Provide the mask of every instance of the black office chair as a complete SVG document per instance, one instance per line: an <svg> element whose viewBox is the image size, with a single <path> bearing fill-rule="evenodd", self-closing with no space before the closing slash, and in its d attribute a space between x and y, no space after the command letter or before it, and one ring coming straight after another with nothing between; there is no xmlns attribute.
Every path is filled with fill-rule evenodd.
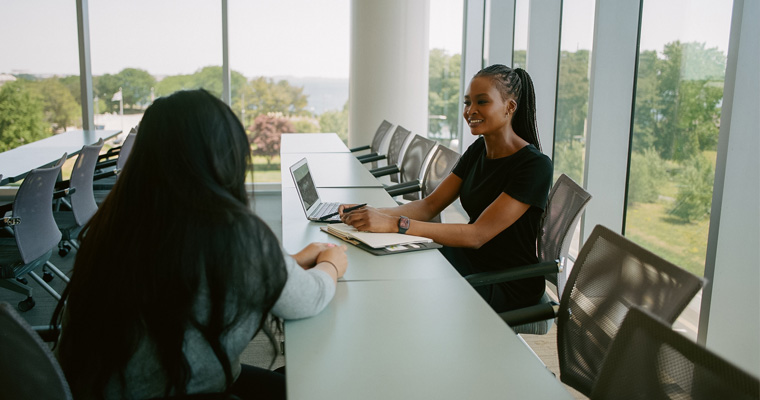
<svg viewBox="0 0 760 400"><path fill-rule="evenodd" d="M14 399L72 399L72 395L63 372L51 350L32 329L27 322L16 313L12 306L5 302L0 302L0 371L0 387L2 387L3 398Z"/></svg>
<svg viewBox="0 0 760 400"><path fill-rule="evenodd" d="M511 326L557 318L557 333L558 353L561 381L588 396L598 375L604 357L622 321L630 308L637 305L644 307L669 323L673 323L704 283L702 279L674 265L603 226L597 225L581 249L562 295L559 307L546 304L498 314ZM551 268L532 267L525 270L505 271L504 275L511 275L508 280L544 275L551 272ZM477 273L467 279L472 283ZM497 279L487 279L492 284Z"/></svg>
<svg viewBox="0 0 760 400"><path fill-rule="evenodd" d="M95 167L100 151L103 145L102 139L95 144L83 147L73 167L70 180L61 182L56 185L57 190L72 188L76 189L72 194L60 200L67 206L67 210L58 210L54 212L54 217L63 235L62 239L59 245L59 255L63 257L70 251L72 246L77 249L79 248L76 238L81 229L97 211L98 207L95 200L93 188L93 179Z"/></svg>
<svg viewBox="0 0 760 400"><path fill-rule="evenodd" d="M411 134L410 131L399 125L396 128L390 140L387 153L386 155L380 155L359 159L360 162L364 164L372 162L370 170L376 169L376 161L385 159L387 161L387 165L393 165L398 164L403 148ZM391 175L391 181L398 182L397 174L395 175Z"/></svg>
<svg viewBox="0 0 760 400"><path fill-rule="evenodd" d="M406 182L386 188L390 195L394 197L403 194L405 199L411 199L424 198L430 195L451 172L456 163L459 160L460 154L442 145L436 145L432 151L432 155L422 169L422 176L421 180L415 180ZM430 220L434 222L441 222L440 215ZM407 197L407 194L413 194L415 197ZM420 197L416 196L418 191Z"/></svg>
<svg viewBox="0 0 760 400"><path fill-rule="evenodd" d="M53 250L58 244L62 235L53 217L54 185L67 156L66 153L53 167L35 169L29 172L20 186L12 204L0 207L0 215L4 215L11 209L13 215L0 221L12 237L0 237L0 287L28 296L17 305L21 311L27 311L34 307L35 302L32 296L32 289L27 283L25 276L29 276L59 301L60 295L33 271L44 265L57 273L63 275L49 260Z"/></svg>
<svg viewBox="0 0 760 400"><path fill-rule="evenodd" d="M540 269L545 271L546 280L553 284L557 289L557 295L559 299L565 281L564 268L573 234L584 210L592 196L572 179L563 173L557 180L550 191L546 208L542 216L537 241L538 264L520 267L498 272L490 272L472 275L467 278L473 286L479 286L486 285L493 278L500 281L507 274ZM534 334L547 334L551 328L553 319L545 319L521 325L510 324L515 333ZM540 303L546 307L555 307L559 305L545 293Z"/></svg>
<svg viewBox="0 0 760 400"><path fill-rule="evenodd" d="M747 400L760 398L760 381L704 347L697 344L681 334L672 330L669 324L661 320L651 313L639 307L632 307L626 316L605 357L597 380L591 393L591 399L606 400L699 399L716 399Z"/></svg>
<svg viewBox="0 0 760 400"><path fill-rule="evenodd" d="M436 142L415 134L403 153L401 160L400 165L391 165L370 171L376 177L399 174L400 176L400 182L395 185L387 186L386 190L390 193L401 188L415 186L419 187L421 176L428 160L428 156L432 149L436 147ZM419 198L418 191L408 191L403 194L405 199L410 200L414 200Z"/></svg>
<svg viewBox="0 0 760 400"><path fill-rule="evenodd" d="M378 155L382 144L387 135L391 130L393 124L386 120L383 120L377 130L373 137L372 141L370 145L360 146L349 149L352 152L358 152L368 150L370 151L370 153L356 156L359 158L374 156Z"/></svg>

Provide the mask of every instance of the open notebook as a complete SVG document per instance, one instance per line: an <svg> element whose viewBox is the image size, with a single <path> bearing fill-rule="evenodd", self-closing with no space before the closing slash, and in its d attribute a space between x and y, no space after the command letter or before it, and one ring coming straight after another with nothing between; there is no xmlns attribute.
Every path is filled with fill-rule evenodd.
<svg viewBox="0 0 760 400"><path fill-rule="evenodd" d="M377 255L382 255L437 248L443 247L429 238L417 236L394 233L382 233L362 232L347 224L339 223L319 228L332 235L342 239L364 250Z"/></svg>

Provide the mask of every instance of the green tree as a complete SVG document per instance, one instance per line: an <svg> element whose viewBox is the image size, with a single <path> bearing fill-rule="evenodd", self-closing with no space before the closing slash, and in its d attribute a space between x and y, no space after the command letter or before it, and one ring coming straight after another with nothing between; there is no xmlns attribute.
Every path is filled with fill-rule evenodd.
<svg viewBox="0 0 760 400"><path fill-rule="evenodd" d="M237 114L240 110L245 109L245 118L249 120L252 118L256 118L260 115L271 113L280 113L286 116L306 116L311 114L305 109L308 105L308 96L303 93L303 87L291 86L287 80L281 80L276 82L270 78L259 77L249 81L239 96L233 98L233 109ZM248 121L243 121L247 125ZM242 118L242 115L237 115Z"/></svg>
<svg viewBox="0 0 760 400"><path fill-rule="evenodd" d="M59 79L62 84L70 91L77 103L81 106L81 89L79 76L73 75L63 77Z"/></svg>
<svg viewBox="0 0 760 400"><path fill-rule="evenodd" d="M652 148L648 148L643 151L635 151L632 153L631 168L628 194L628 198L631 203L652 203L658 200L660 194L659 189L666 183L667 175L665 164L656 150Z"/></svg>
<svg viewBox="0 0 760 400"><path fill-rule="evenodd" d="M589 61L589 50L579 50L573 53L562 51L560 55L556 118L555 141L569 144L569 148L573 147L574 143L580 142L583 137L588 105L589 87L588 71Z"/></svg>
<svg viewBox="0 0 760 400"><path fill-rule="evenodd" d="M249 128L249 141L254 145L253 154L265 157L268 165L271 164L272 157L278 155L280 150L280 138L283 133L294 132L294 129L290 121L281 114L275 113L258 115L255 120L253 126Z"/></svg>
<svg viewBox="0 0 760 400"><path fill-rule="evenodd" d="M44 121L43 105L33 93L26 87L26 83L22 81L14 81L0 86L0 153L19 146L50 136Z"/></svg>
<svg viewBox="0 0 760 400"><path fill-rule="evenodd" d="M342 110L334 110L326 111L319 115L320 132L327 133L335 132L346 144L348 140L348 102L346 102Z"/></svg>
<svg viewBox="0 0 760 400"><path fill-rule="evenodd" d="M99 98L99 103L105 105L105 112L119 112L119 101L111 101L115 93L118 92L121 82L120 78L116 75L109 74L105 74L101 76L93 77L93 84L96 96Z"/></svg>
<svg viewBox="0 0 760 400"><path fill-rule="evenodd" d="M133 68L125 68L116 75L120 81L120 85L123 95L123 104L131 108L135 108L135 106L148 104L150 99L151 88L155 86L156 80L151 74L144 70Z"/></svg>
<svg viewBox="0 0 760 400"><path fill-rule="evenodd" d="M29 86L41 102L43 106L44 118L51 128L53 132L58 131L65 131L66 127L74 124L81 120L81 108L70 91L57 77L54 77L31 83Z"/></svg>
<svg viewBox="0 0 760 400"><path fill-rule="evenodd" d="M180 90L204 89L217 97L221 97L223 86L223 71L221 66L208 66L188 75L175 75L166 77L157 83L155 87L155 94L158 96L166 96ZM231 96L233 99L239 96L248 81L241 73L233 70L230 74L231 88Z"/></svg>
<svg viewBox="0 0 760 400"><path fill-rule="evenodd" d="M317 122L314 118L294 118L290 120L293 127L293 133L314 133L319 131L319 128Z"/></svg>
<svg viewBox="0 0 760 400"><path fill-rule="evenodd" d="M710 214L714 174L714 168L713 163L705 158L701 153L692 157L684 163L682 170L679 177L679 187L674 207L671 209L671 213L688 222L701 219Z"/></svg>
<svg viewBox="0 0 760 400"><path fill-rule="evenodd" d="M460 54L448 55L444 49L431 49L429 57L429 115L434 116L443 116L438 119L430 119L428 129L430 133L439 134L448 129L450 136L454 138L458 136L459 105L461 101L460 90L460 72L461 58Z"/></svg>

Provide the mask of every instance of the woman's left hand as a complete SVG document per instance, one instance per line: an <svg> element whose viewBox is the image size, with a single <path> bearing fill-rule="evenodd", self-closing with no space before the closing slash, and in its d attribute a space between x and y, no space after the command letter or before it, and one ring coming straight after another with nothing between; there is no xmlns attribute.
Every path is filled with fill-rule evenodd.
<svg viewBox="0 0 760 400"><path fill-rule="evenodd" d="M399 217L385 214L373 207L366 206L359 209L346 213L341 213L341 219L343 223L353 226L359 231L378 232L398 232L398 221Z"/></svg>

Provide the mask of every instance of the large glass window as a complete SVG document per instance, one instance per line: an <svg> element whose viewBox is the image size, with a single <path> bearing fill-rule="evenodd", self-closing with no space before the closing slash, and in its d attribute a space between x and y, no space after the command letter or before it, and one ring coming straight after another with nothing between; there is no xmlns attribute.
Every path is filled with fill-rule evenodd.
<svg viewBox="0 0 760 400"><path fill-rule="evenodd" d="M254 2L239 0L230 0L229 7L230 66L236 76L232 82L232 107L241 119L248 133L255 156L253 182L280 182L279 144L281 134L292 132L304 133L323 132L334 132L347 142L348 114L349 28L350 0L329 0L323 1L287 0L271 2Z"/></svg>
<svg viewBox="0 0 760 400"><path fill-rule="evenodd" d="M513 68L526 68L526 62L528 42L528 28L530 0L516 0L515 7L514 37L513 52Z"/></svg>
<svg viewBox="0 0 760 400"><path fill-rule="evenodd" d="M644 1L636 86L627 204L625 219L625 235L663 257L699 276L704 275L704 269L712 193L732 4L731 0L668 0L670 1ZM695 336L699 303L698 297L682 316L682 330Z"/></svg>
<svg viewBox="0 0 760 400"><path fill-rule="evenodd" d="M0 5L0 100L0 153L73 128L82 127L81 117L76 9L73 3L50 0L42 0L33 2L7 1Z"/></svg>
<svg viewBox="0 0 760 400"><path fill-rule="evenodd" d="M428 137L437 141L451 148L458 148L459 105L462 100L459 91L461 75L461 59L464 0L442 0L430 2L430 22L429 89L428 105L429 111Z"/></svg>
<svg viewBox="0 0 760 400"><path fill-rule="evenodd" d="M558 84L556 106L554 155L553 154L555 180L563 172L582 185L586 133L589 90L589 70L593 37L594 14L595 0L565 0L563 2Z"/></svg>

